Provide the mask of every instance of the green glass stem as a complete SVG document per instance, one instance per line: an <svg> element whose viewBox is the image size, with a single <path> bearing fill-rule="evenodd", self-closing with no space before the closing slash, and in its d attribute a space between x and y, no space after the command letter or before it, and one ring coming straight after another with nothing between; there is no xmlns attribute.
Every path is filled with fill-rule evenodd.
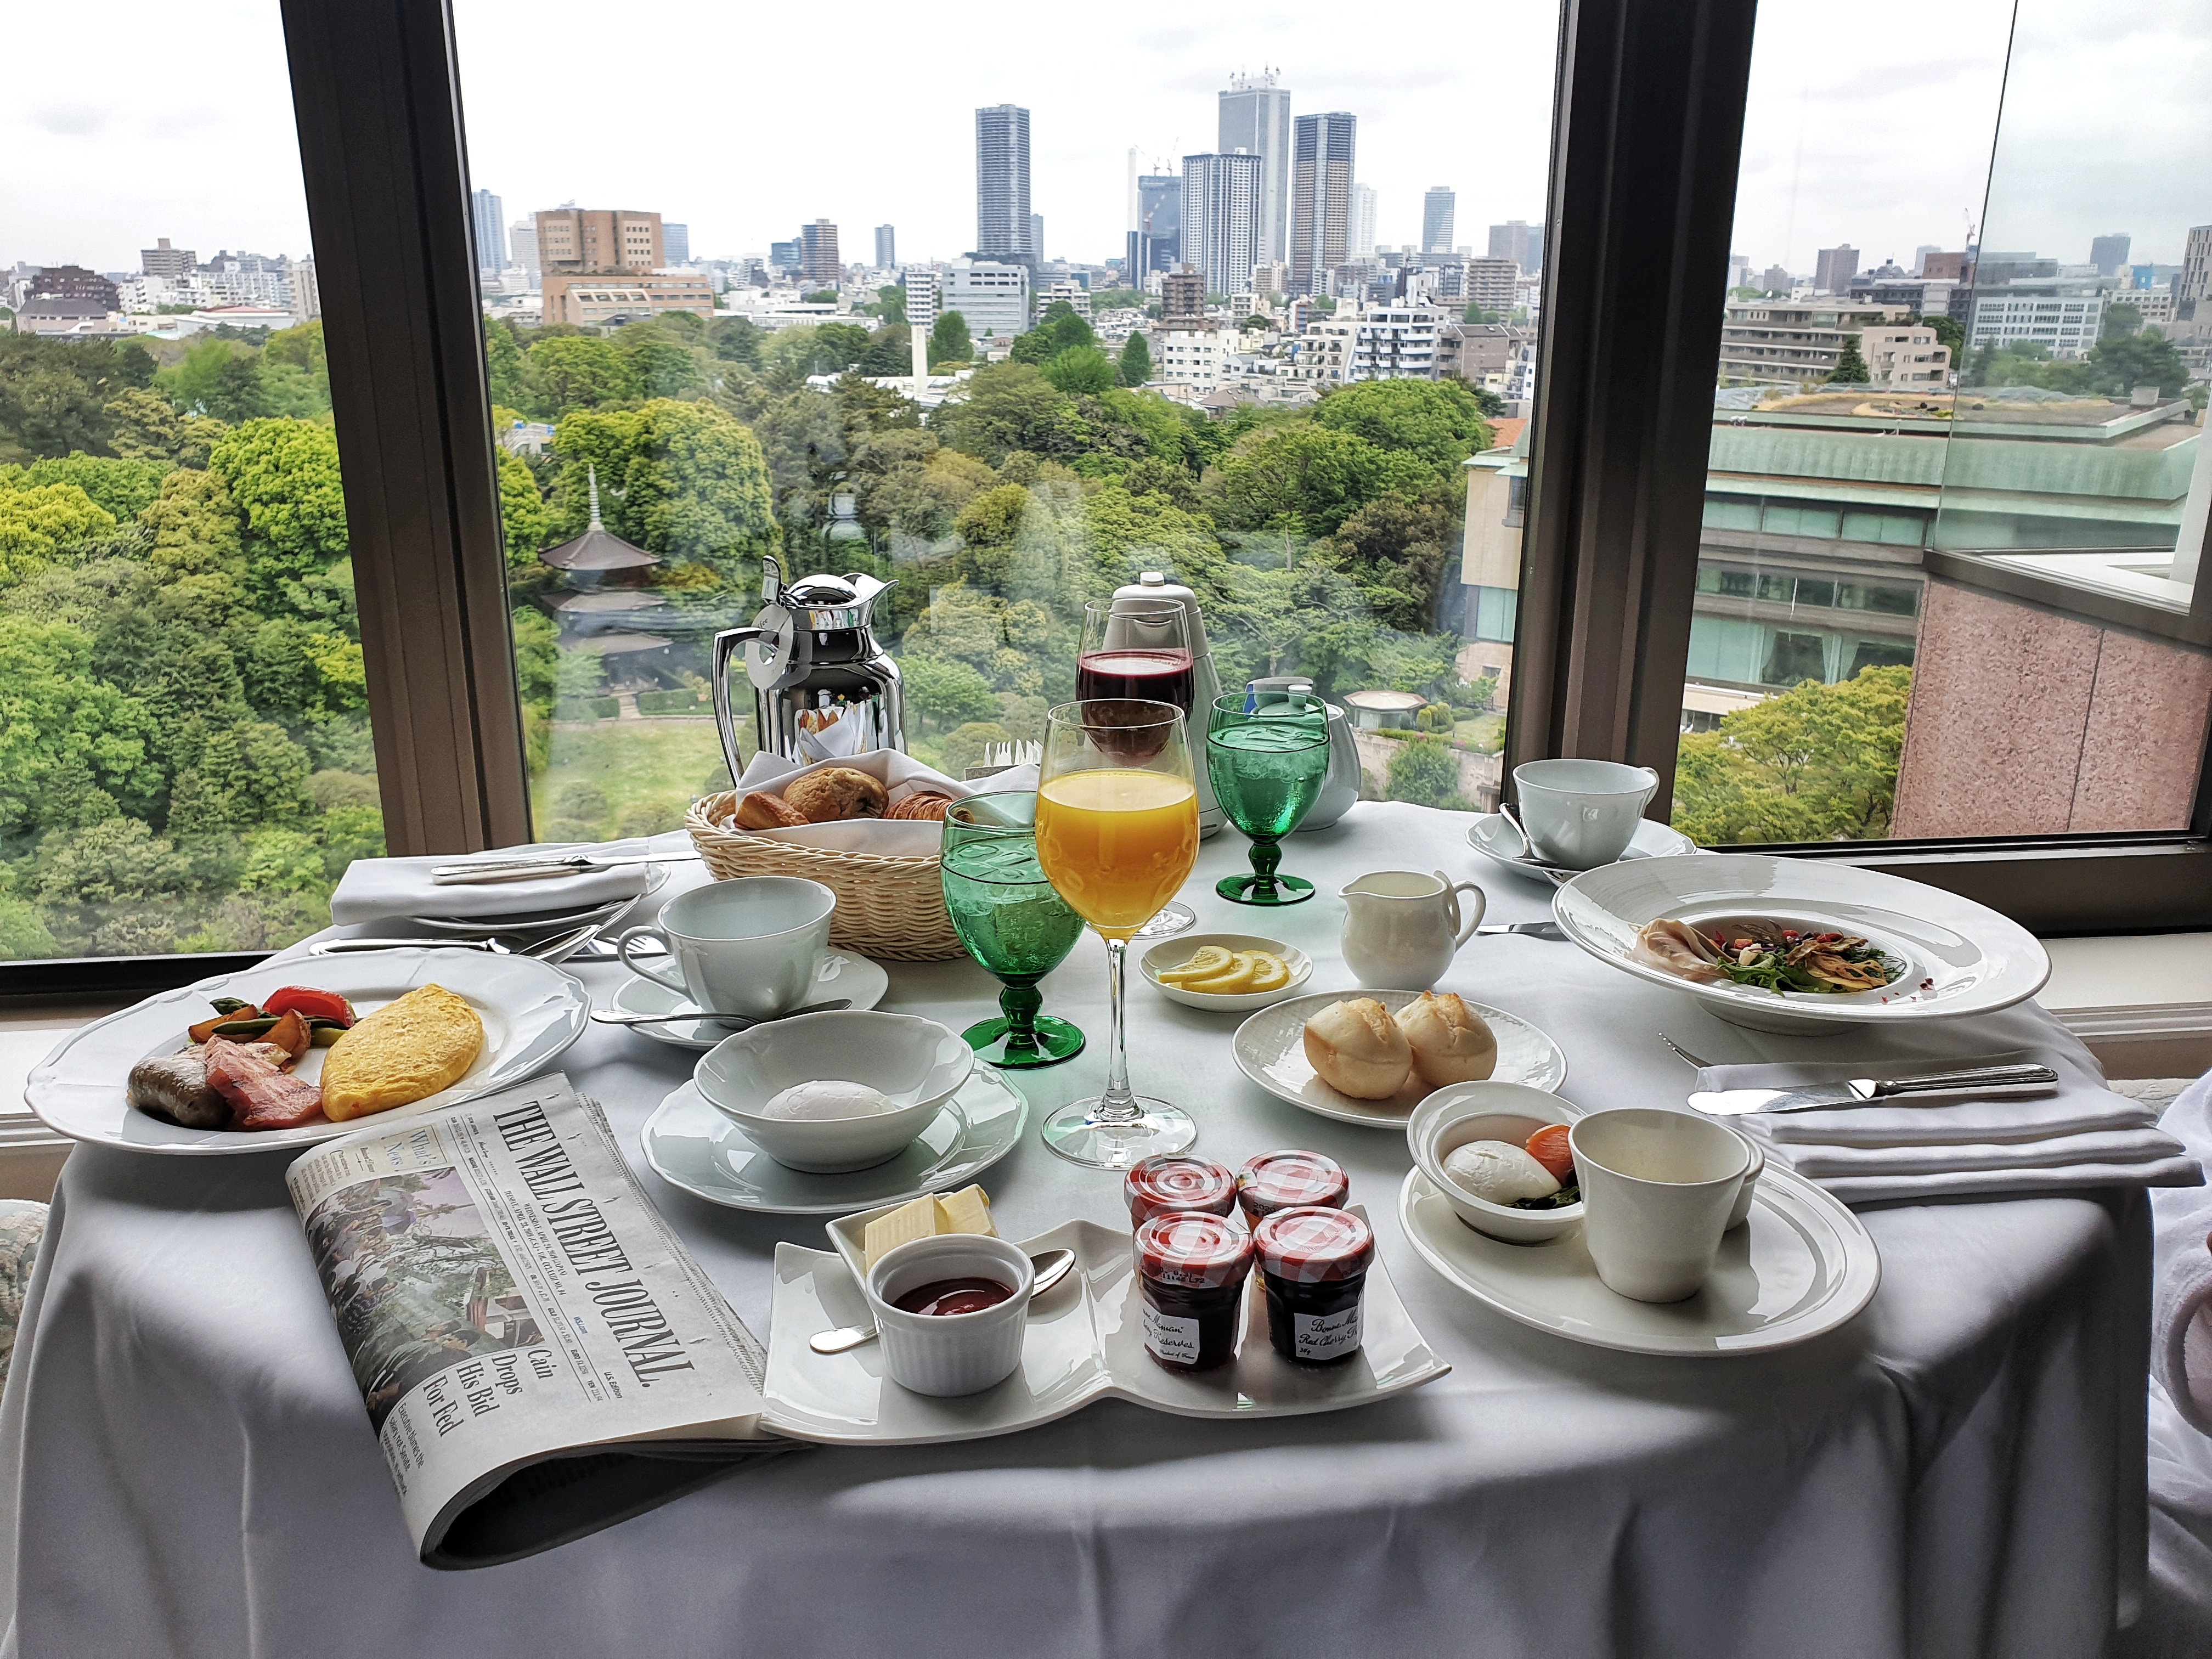
<svg viewBox="0 0 2212 1659"><path fill-rule="evenodd" d="M1044 1001L1033 980L1025 978L1018 981L1003 980L1000 1004L1009 1027L1003 1042L1009 1051L1028 1053L1038 1050L1035 1022Z"/></svg>
<svg viewBox="0 0 2212 1659"><path fill-rule="evenodd" d="M1255 893L1273 896L1277 890L1276 876L1281 860L1281 848L1277 840L1254 837L1248 854L1256 882Z"/></svg>

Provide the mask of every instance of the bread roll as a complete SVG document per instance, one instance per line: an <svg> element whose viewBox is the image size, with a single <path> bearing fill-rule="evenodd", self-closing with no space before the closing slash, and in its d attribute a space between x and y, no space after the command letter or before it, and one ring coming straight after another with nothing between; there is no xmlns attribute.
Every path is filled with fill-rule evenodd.
<svg viewBox="0 0 2212 1659"><path fill-rule="evenodd" d="M746 794L739 803L734 816L737 827L749 830L762 830L802 826L811 821L780 797L765 792L755 792Z"/></svg>
<svg viewBox="0 0 2212 1659"><path fill-rule="evenodd" d="M1431 1090L1466 1081L1487 1079L1493 1074L1497 1059L1496 1038L1489 1025L1455 994L1425 994L1398 1012L1395 1020L1412 1047L1412 1067Z"/></svg>
<svg viewBox="0 0 2212 1659"><path fill-rule="evenodd" d="M1376 1100L1389 1098L1404 1084L1413 1061L1409 1041L1379 1001L1364 998L1329 1005L1306 1021L1303 1039L1306 1057L1322 1079L1343 1094L1357 1099Z"/></svg>
<svg viewBox="0 0 2212 1659"><path fill-rule="evenodd" d="M892 806L884 815L887 820L922 821L943 821L953 798L939 792L919 791L910 793Z"/></svg>
<svg viewBox="0 0 2212 1659"><path fill-rule="evenodd" d="M864 817L882 817L888 800L884 786L866 774L842 767L828 769L797 778L784 789L783 801L812 823Z"/></svg>

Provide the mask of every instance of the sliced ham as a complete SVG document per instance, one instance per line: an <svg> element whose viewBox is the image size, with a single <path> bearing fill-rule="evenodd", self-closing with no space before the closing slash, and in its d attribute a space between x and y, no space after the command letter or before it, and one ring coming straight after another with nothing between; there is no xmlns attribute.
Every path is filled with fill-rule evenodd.
<svg viewBox="0 0 2212 1659"><path fill-rule="evenodd" d="M1695 983L1717 983L1728 978L1714 963L1719 952L1698 928L1678 920L1659 920L1641 928L1632 954L1636 960Z"/></svg>
<svg viewBox="0 0 2212 1659"><path fill-rule="evenodd" d="M270 1055L270 1044L240 1045L220 1037L210 1039L204 1048L208 1082L233 1105L232 1129L249 1131L293 1127L321 1115L322 1100L319 1089L284 1071Z"/></svg>

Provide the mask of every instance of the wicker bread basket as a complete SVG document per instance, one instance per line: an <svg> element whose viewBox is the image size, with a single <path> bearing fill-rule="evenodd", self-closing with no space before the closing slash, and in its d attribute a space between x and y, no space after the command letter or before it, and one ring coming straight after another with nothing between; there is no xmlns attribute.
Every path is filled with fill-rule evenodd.
<svg viewBox="0 0 2212 1659"><path fill-rule="evenodd" d="M942 961L965 954L944 906L939 857L892 857L812 847L755 835L734 827L731 820L739 795L732 790L705 798L692 805L686 817L687 829L709 872L718 880L755 875L784 875L814 880L835 891L838 901L830 931L830 944L874 958L906 961Z"/></svg>

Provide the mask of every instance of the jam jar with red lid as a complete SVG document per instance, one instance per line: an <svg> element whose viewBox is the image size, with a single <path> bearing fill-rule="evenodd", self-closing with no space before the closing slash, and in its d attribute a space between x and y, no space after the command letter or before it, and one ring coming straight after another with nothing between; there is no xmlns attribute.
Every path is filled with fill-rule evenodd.
<svg viewBox="0 0 2212 1659"><path fill-rule="evenodd" d="M1139 1225L1159 1214L1200 1212L1225 1217L1237 1206L1237 1177L1226 1167L1203 1158L1183 1154L1166 1154L1148 1158L1133 1165L1124 1176L1124 1194L1133 1225Z"/></svg>
<svg viewBox="0 0 2212 1659"><path fill-rule="evenodd" d="M1154 1360L1172 1371L1194 1371L1218 1366L1233 1357L1239 1329L1242 1297L1254 1260L1252 1237L1219 1216L1200 1212L1179 1212L1152 1217L1137 1229L1133 1247L1142 1300L1145 1346Z"/></svg>
<svg viewBox="0 0 2212 1659"><path fill-rule="evenodd" d="M1261 1219L1252 1232L1266 1300L1271 1345L1283 1358L1305 1364L1334 1364L1349 1359L1360 1347L1364 1279L1376 1255L1371 1230L1362 1217L1343 1209L1310 1206L1279 1211Z"/></svg>
<svg viewBox="0 0 2212 1659"><path fill-rule="evenodd" d="M1237 1174L1237 1200L1249 1224L1255 1227L1265 1216L1286 1209L1308 1206L1342 1207L1348 1195L1348 1178L1340 1166L1328 1157L1309 1151L1290 1150L1261 1154L1248 1161Z"/></svg>

